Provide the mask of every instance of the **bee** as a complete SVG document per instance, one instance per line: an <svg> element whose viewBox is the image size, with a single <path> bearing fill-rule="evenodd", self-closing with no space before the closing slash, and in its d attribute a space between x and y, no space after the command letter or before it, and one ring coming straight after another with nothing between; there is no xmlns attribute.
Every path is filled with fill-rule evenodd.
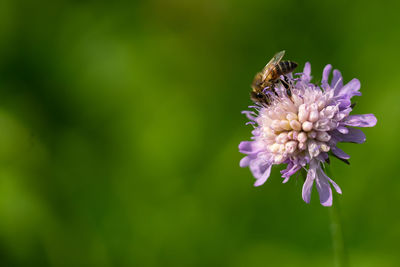
<svg viewBox="0 0 400 267"><path fill-rule="evenodd" d="M285 75L290 73L299 65L292 61L281 61L286 51L281 51L276 53L263 69L261 72L257 73L253 81L252 86L251 98L254 102L267 105L270 104L270 96L264 91L270 91L277 95L275 88L276 84L280 82L283 84L289 97L291 96L291 92L289 82ZM279 77L282 75L284 76L284 81Z"/></svg>

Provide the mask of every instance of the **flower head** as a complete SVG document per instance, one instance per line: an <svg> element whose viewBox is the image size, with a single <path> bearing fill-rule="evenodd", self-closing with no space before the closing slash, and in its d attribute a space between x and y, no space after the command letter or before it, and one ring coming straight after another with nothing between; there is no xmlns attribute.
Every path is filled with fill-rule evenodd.
<svg viewBox="0 0 400 267"><path fill-rule="evenodd" d="M302 168L307 171L307 177L302 188L302 198L309 204L314 181L319 194L321 204L325 206L332 206L332 186L341 195L341 189L335 182L324 173L323 164L328 161L330 154L346 162L351 157L336 146L340 142L363 143L366 139L362 131L352 127L374 127L377 121L373 114L355 115L349 115L352 110L351 97L360 95L360 81L355 78L344 86L341 73L337 70L333 70L333 76L329 84L328 79L332 68L330 64L324 68L321 86L311 83L311 64L306 63L303 73L295 79L290 73L288 77L291 87L291 96L287 95L285 88L281 84L276 87L276 95L271 95L272 100L270 104L266 106L260 105L254 106L256 112L250 111L243 111L254 126L252 141L240 142L239 151L247 155L240 162L241 167L249 167L256 179L255 186L259 186L265 183L269 176L273 165L287 164L287 168L281 171L284 184L288 181L290 177Z"/></svg>

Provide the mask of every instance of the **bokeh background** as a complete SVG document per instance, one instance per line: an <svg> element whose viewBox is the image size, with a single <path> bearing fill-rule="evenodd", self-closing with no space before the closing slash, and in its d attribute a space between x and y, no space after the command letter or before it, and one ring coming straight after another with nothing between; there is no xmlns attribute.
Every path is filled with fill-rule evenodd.
<svg viewBox="0 0 400 267"><path fill-rule="evenodd" d="M343 189L343 196L335 195L335 202L341 209L344 236L350 266L398 266L400 259L400 192L399 165L400 109L399 68L400 26L398 1L290 1L240 0L58 1L0 0L0 266L315 266L334 266L330 229L329 208L321 207L315 191L309 206L301 200L301 179L294 179L282 186L278 167L264 186L254 189L250 170L239 168L238 142L250 139L251 126L245 126L246 117L239 113L250 105L249 94L252 78L276 52L285 49L287 58L299 62L301 69L306 61L311 61L314 79L320 80L323 67L328 63L341 70L346 82L355 77L361 79L363 96L356 98L355 113L374 113L378 119L377 127L365 129L368 141L363 145L344 144L340 147L352 155L350 167L336 160L332 160L333 177Z"/></svg>

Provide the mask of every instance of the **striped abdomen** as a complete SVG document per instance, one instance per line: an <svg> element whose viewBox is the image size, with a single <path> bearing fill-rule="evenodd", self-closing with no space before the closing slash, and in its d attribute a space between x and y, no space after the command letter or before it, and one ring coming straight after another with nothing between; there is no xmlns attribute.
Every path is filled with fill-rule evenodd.
<svg viewBox="0 0 400 267"><path fill-rule="evenodd" d="M276 66L277 72L278 70L278 75L284 75L292 72L298 65L298 64L292 61L282 61Z"/></svg>

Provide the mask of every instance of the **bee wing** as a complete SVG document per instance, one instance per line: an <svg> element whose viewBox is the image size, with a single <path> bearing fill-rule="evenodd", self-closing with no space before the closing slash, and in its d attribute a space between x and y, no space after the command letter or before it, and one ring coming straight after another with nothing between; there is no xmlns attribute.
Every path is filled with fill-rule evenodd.
<svg viewBox="0 0 400 267"><path fill-rule="evenodd" d="M281 51L275 54L271 60L267 63L266 68L269 65L274 65L280 62L283 57L285 53L285 50Z"/></svg>
<svg viewBox="0 0 400 267"><path fill-rule="evenodd" d="M283 57L285 53L285 50L284 50L275 54L272 59L268 62L261 72L264 79L266 78L269 73L272 69L271 66L273 66L279 63Z"/></svg>

